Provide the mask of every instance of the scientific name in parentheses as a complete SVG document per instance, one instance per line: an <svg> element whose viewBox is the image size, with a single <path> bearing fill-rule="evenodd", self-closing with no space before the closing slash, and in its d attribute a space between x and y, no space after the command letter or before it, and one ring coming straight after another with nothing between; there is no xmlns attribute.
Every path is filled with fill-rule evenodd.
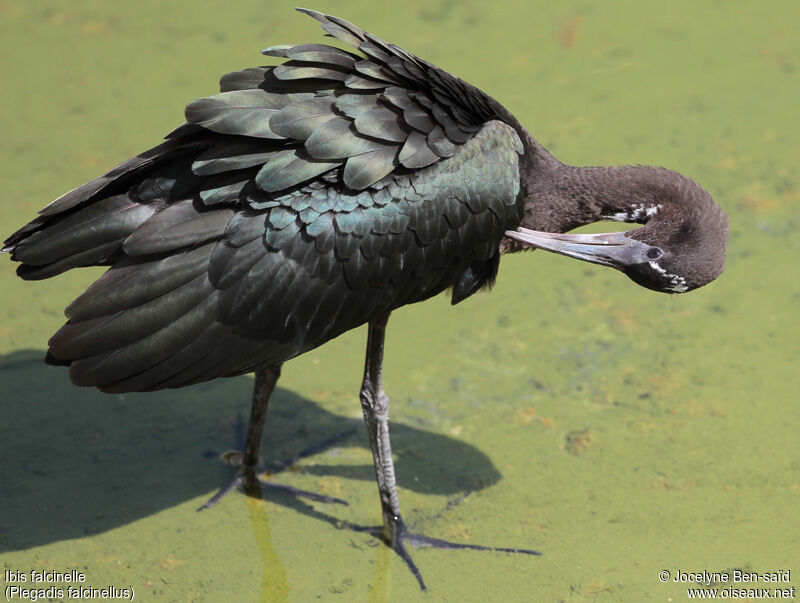
<svg viewBox="0 0 800 603"><path fill-rule="evenodd" d="M29 582L34 583L82 583L86 581L86 574L77 570L69 570L64 572L40 570L31 570L28 572L23 571L5 570L4 575L4 579L6 583L25 583Z"/></svg>

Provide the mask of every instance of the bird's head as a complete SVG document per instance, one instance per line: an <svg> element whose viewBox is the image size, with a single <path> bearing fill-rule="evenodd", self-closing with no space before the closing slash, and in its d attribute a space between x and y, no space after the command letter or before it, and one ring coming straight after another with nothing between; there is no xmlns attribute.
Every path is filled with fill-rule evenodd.
<svg viewBox="0 0 800 603"><path fill-rule="evenodd" d="M728 220L709 193L695 182L675 172L656 168L640 168L641 174L647 174L649 178L637 178L635 185L620 188L634 198L618 199L604 207L599 218L626 222L643 223L642 227L624 232L593 234L566 234L537 231L524 228L505 232L507 236L523 244L618 269L638 284L652 290L667 293L683 293L705 285L717 278L723 271L728 237Z"/></svg>

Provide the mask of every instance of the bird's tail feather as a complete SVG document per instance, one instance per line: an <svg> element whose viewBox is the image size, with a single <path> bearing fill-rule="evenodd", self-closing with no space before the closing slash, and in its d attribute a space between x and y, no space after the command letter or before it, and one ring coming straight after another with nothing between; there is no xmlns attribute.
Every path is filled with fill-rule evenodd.
<svg viewBox="0 0 800 603"><path fill-rule="evenodd" d="M141 204L126 194L113 196L85 206L62 216L49 220L38 229L27 233L16 242L11 250L13 259L22 263L18 270L19 276L27 280L39 280L53 276L75 267L106 263L127 237L141 224L156 212L155 206Z"/></svg>
<svg viewBox="0 0 800 603"><path fill-rule="evenodd" d="M267 346L215 318L222 291L211 285L207 269L217 241L213 240L201 245L155 255L126 258L123 264L115 265L67 308L68 322L49 340L48 363L70 366L70 378L76 385L95 386L106 392L147 391L186 385L219 377L240 374L269 361L265 354L282 354L286 351L279 346Z"/></svg>
<svg viewBox="0 0 800 603"><path fill-rule="evenodd" d="M53 202L42 210L39 217L22 227L6 239L1 251L11 253L12 259L21 263L17 271L20 277L27 280L37 280L51 277L76 267L108 264L128 236L155 213L164 207L157 202L143 203L132 192L133 188L151 172L185 155L205 148L209 144L197 136L190 135L180 139L170 140L121 164L104 175L73 190Z"/></svg>

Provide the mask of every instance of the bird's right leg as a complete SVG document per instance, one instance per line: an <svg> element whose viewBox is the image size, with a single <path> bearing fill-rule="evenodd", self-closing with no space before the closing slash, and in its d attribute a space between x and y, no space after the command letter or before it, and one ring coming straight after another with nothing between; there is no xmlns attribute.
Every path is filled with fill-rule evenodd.
<svg viewBox="0 0 800 603"><path fill-rule="evenodd" d="M250 417L243 449L226 455L228 463L241 468L239 475L199 508L198 512L214 506L231 491L241 486L246 486L249 491L259 484L269 488L320 502L348 504L340 499L315 493L276 483L259 474L257 468L260 460L258 453L260 448L270 397L281 374L281 363L255 371L255 376ZM282 469L303 458L319 451L337 442L341 436L304 450L288 462L280 464Z"/></svg>
<svg viewBox="0 0 800 603"><path fill-rule="evenodd" d="M382 372L385 331L389 314L369 323L364 375L360 395L363 414L372 451L382 510L383 519L380 536L406 563L418 581L422 591L427 590L421 574L405 545L409 535L401 514L389 433L388 413L389 409L389 398L382 385Z"/></svg>
<svg viewBox="0 0 800 603"><path fill-rule="evenodd" d="M537 551L519 548L491 547L481 545L457 543L410 532L402 519L389 434L389 398L383 387L382 372L385 331L388 315L369 322L365 368L360 397L363 413L372 451L383 516L383 524L377 535L394 549L405 562L423 590L427 590L421 573L405 545L450 550L467 550L540 555ZM373 529L350 526L359 531L377 532Z"/></svg>

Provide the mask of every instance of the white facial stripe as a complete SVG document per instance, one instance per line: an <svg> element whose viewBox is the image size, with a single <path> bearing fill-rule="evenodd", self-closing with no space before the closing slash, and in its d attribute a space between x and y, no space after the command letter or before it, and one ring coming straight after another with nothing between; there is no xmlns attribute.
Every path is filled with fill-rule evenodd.
<svg viewBox="0 0 800 603"><path fill-rule="evenodd" d="M615 221L623 222L627 222L629 218L629 214L626 212L615 213L610 215L604 216L603 215L603 219L609 219Z"/></svg>
<svg viewBox="0 0 800 603"><path fill-rule="evenodd" d="M688 290L688 286L686 286L686 282L684 278L678 275L669 274L667 276L671 277L671 281L667 289L680 293L682 293Z"/></svg>
<svg viewBox="0 0 800 603"><path fill-rule="evenodd" d="M602 218L615 221L626 222L637 222L653 216L663 207L661 204L648 206L641 204L634 204L628 212L618 212L611 214L603 215Z"/></svg>
<svg viewBox="0 0 800 603"><path fill-rule="evenodd" d="M671 280L669 284L665 289L679 293L683 293L689 289L686 285L686 281L682 276L669 273L656 262L654 261L647 262L650 266L650 267Z"/></svg>

